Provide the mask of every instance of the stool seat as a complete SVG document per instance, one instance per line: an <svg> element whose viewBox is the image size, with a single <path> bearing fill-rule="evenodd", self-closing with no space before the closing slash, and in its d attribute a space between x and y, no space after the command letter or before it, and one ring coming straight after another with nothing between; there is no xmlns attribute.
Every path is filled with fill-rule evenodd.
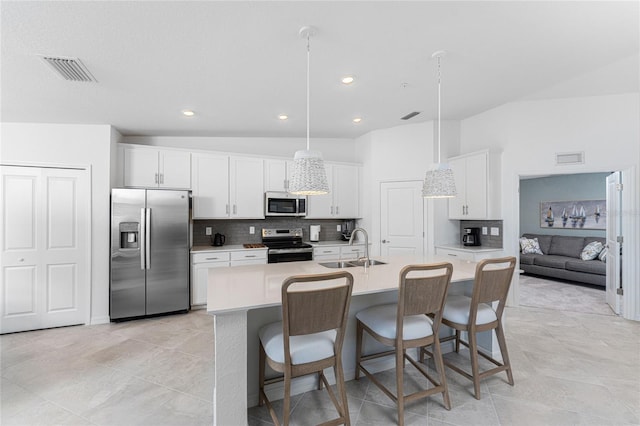
<svg viewBox="0 0 640 426"><path fill-rule="evenodd" d="M323 360L334 356L334 347L337 334L335 330L329 330L322 332L290 337L290 345L291 361L293 365L298 365ZM275 362L281 363L285 363L284 346L283 324L281 321L266 325L259 330L259 338L264 348L266 355Z"/></svg>
<svg viewBox="0 0 640 426"><path fill-rule="evenodd" d="M390 339L396 339L397 319L397 304L386 304L371 307L357 313L356 318L366 325L380 336ZM413 340L433 335L432 320L425 315L413 315L404 317L402 338L405 340Z"/></svg>
<svg viewBox="0 0 640 426"><path fill-rule="evenodd" d="M469 323L470 307L473 300L469 297L461 295L453 295L447 297L443 313L443 320L451 321L456 323L465 324ZM496 314L491 305L484 303L479 303L476 319L476 325L487 324L498 320Z"/></svg>

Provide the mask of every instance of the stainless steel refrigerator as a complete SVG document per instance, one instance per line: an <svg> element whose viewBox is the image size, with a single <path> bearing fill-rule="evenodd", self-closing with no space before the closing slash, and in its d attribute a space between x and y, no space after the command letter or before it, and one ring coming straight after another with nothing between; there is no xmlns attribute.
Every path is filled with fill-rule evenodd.
<svg viewBox="0 0 640 426"><path fill-rule="evenodd" d="M111 264L110 287L110 319L115 320L189 310L189 191L140 189L113 189L111 196Z"/></svg>

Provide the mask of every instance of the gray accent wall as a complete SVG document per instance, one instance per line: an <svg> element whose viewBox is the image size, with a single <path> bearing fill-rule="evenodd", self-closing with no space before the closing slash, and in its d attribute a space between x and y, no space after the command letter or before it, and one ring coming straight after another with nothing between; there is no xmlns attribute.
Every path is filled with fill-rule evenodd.
<svg viewBox="0 0 640 426"><path fill-rule="evenodd" d="M584 174L557 175L531 179L520 179L520 234L529 233L575 236L592 236L605 237L605 230L579 229L560 229L556 228L550 229L541 227L539 218L540 202L550 201L589 200L606 199L606 177L611 173L588 173Z"/></svg>

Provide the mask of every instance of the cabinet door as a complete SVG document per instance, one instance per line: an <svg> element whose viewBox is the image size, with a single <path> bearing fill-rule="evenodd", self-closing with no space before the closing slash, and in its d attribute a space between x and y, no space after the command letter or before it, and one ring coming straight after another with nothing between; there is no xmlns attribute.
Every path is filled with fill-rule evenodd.
<svg viewBox="0 0 640 426"><path fill-rule="evenodd" d="M350 260L357 259L364 256L365 250L365 245L355 245L349 246L341 247L341 260Z"/></svg>
<svg viewBox="0 0 640 426"><path fill-rule="evenodd" d="M221 218L225 218L229 217L230 210L229 195L229 158L226 156L222 156L206 154L193 154L192 161L192 180L193 208L192 213L194 219Z"/></svg>
<svg viewBox="0 0 640 426"><path fill-rule="evenodd" d="M210 268L228 267L230 262L226 261L227 262L213 262L201 263L193 265L192 283L191 290L191 305L205 305L207 301L208 273Z"/></svg>
<svg viewBox="0 0 640 426"><path fill-rule="evenodd" d="M243 157L230 157L230 182L231 218L264 218L264 209L263 160L255 158Z"/></svg>
<svg viewBox="0 0 640 426"><path fill-rule="evenodd" d="M314 247L313 252L313 260L319 260L323 261L330 260L336 260L340 259L340 247L336 246L322 246L320 247Z"/></svg>
<svg viewBox="0 0 640 426"><path fill-rule="evenodd" d="M448 200L449 214L449 219L465 219L466 205L466 159L462 158L462 159L449 160L449 165L453 171L457 194L456 196Z"/></svg>
<svg viewBox="0 0 640 426"><path fill-rule="evenodd" d="M167 150L161 150L159 153L159 187L164 188L187 189L191 189L191 152Z"/></svg>
<svg viewBox="0 0 640 426"><path fill-rule="evenodd" d="M467 157L466 162L466 204L467 206L465 218L470 219L483 219L487 218L487 207L488 193L487 189L488 175L488 153L482 153L477 155Z"/></svg>
<svg viewBox="0 0 640 426"><path fill-rule="evenodd" d="M264 191L275 191L282 192L287 190L288 177L287 174L287 161L283 160L264 160Z"/></svg>
<svg viewBox="0 0 640 426"><path fill-rule="evenodd" d="M158 151L153 149L135 148L130 148L126 147L123 152L124 160L123 168L124 178L124 187L142 187L153 188L158 187L159 178L158 167Z"/></svg>
<svg viewBox="0 0 640 426"><path fill-rule="evenodd" d="M332 179L332 166L325 163L325 168L330 192L325 195L315 195L307 197L308 203L308 212L306 217L309 219L333 218L334 212L333 190L334 190Z"/></svg>
<svg viewBox="0 0 640 426"><path fill-rule="evenodd" d="M333 189L334 209L333 213L335 218L355 218L359 217L359 168L355 166L349 166L337 165L333 167Z"/></svg>

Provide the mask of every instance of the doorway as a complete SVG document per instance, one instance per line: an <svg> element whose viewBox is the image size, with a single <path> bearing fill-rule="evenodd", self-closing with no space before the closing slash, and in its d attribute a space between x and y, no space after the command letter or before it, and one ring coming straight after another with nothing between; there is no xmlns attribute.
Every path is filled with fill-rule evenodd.
<svg viewBox="0 0 640 426"><path fill-rule="evenodd" d="M608 172L594 173L558 174L539 176L520 176L520 192L519 235L528 234L556 235L574 237L594 238L606 244L608 232L616 233L619 228L619 194L616 202L612 203L613 196L610 192L608 181L612 173ZM619 256L607 255L604 250L605 256L595 259L590 271L602 275L601 285L592 285L585 283L556 280L543 276L522 275L520 279L520 304L527 306L548 307L564 310L572 310L602 314L619 314L618 295L610 296L609 285L616 287L615 278L621 276L610 273L619 262ZM585 205L587 220L578 221L567 218L577 216L570 208L582 210ZM610 283L612 276L615 283Z"/></svg>
<svg viewBox="0 0 640 426"><path fill-rule="evenodd" d="M0 290L4 300L0 307L1 333L83 324L87 321L89 309L90 277L90 179L88 170L4 165L0 167L3 209L0 214L4 237L1 259L2 274L3 278Z"/></svg>
<svg viewBox="0 0 640 426"><path fill-rule="evenodd" d="M380 231L381 251L382 256L402 255L417 256L423 256L424 238L424 220L422 190L422 181L394 181L392 182L381 182L380 191L380 197L381 227Z"/></svg>

